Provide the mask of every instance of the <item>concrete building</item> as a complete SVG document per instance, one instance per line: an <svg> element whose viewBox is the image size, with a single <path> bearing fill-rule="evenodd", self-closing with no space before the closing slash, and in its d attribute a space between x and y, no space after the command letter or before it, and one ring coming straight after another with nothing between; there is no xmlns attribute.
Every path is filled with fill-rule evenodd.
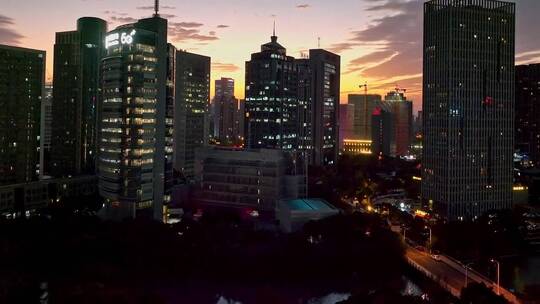
<svg viewBox="0 0 540 304"><path fill-rule="evenodd" d="M515 74L515 3L490 0L468 0L456 1L435 0L424 3L424 56L423 89L424 133L422 171L422 196L424 203L430 207L441 217L451 220L458 220L477 217L490 210L512 208L514 129Z"/></svg>
<svg viewBox="0 0 540 304"><path fill-rule="evenodd" d="M100 60L104 53L105 34L107 29L106 21L98 18L86 17L78 19L76 31L56 32L54 62L52 120L52 130L50 163L48 167L51 175L58 177L74 176L80 174L94 174L96 170L97 140L97 119L100 76L99 66Z"/></svg>
<svg viewBox="0 0 540 304"><path fill-rule="evenodd" d="M515 124L515 147L519 152L527 154L529 158L536 166L540 166L540 64L533 64L529 65L516 66L516 101Z"/></svg>
<svg viewBox="0 0 540 304"><path fill-rule="evenodd" d="M198 149L196 167L197 185L196 202L203 206L233 208L237 209L254 210L261 214L273 214L279 200L284 199L293 199L305 195L305 177L300 175L292 175L291 161L286 153L280 150L272 149L241 150L236 148L215 147Z"/></svg>
<svg viewBox="0 0 540 304"><path fill-rule="evenodd" d="M340 104L340 113L339 117L340 121L339 126L340 129L339 136L340 149L343 149L344 144L344 140L349 140L354 139L354 119L355 109L354 104Z"/></svg>
<svg viewBox="0 0 540 304"><path fill-rule="evenodd" d="M278 38L274 33L271 37L271 41L261 46L261 52L251 54L251 60L246 62L245 99L245 111L246 115L245 130L245 146L250 149L258 148L279 149L290 151L296 150L298 146L298 112L297 87L297 70L293 56L287 56L285 48L277 42Z"/></svg>
<svg viewBox="0 0 540 304"><path fill-rule="evenodd" d="M2 45L0 45L0 179L0 185L5 185L29 182L37 180L40 172L40 145L41 103L44 96L45 74L45 51Z"/></svg>
<svg viewBox="0 0 540 304"><path fill-rule="evenodd" d="M343 144L343 153L351 155L367 155L372 154L372 142L373 141L369 140L344 139Z"/></svg>
<svg viewBox="0 0 540 304"><path fill-rule="evenodd" d="M323 199L295 199L291 200L279 200L278 207L276 210L276 218L279 222L280 229L286 233L296 232L302 229L304 225L311 221L315 221L339 214L339 210Z"/></svg>
<svg viewBox="0 0 540 304"><path fill-rule="evenodd" d="M89 205L96 205L101 203L97 185L97 176L91 175L72 177L74 178L49 179L24 183L0 186L0 216L8 219L24 217L28 217L38 213L42 209L46 207L63 206L88 204Z"/></svg>
<svg viewBox="0 0 540 304"><path fill-rule="evenodd" d="M99 159L98 164L100 193L105 199L105 213L107 217L117 219L143 216L162 221L166 189L165 181L169 178L165 176L166 151L166 129L167 113L168 92L167 81L169 74L169 47L167 43L167 20L160 17L157 12L153 17L139 20L132 24L123 25L108 33L105 38L105 55L101 63L102 80L101 84L102 94L98 121L99 135Z"/></svg>
<svg viewBox="0 0 540 304"><path fill-rule="evenodd" d="M195 150L208 144L209 135L209 118L208 111L210 99L210 59L209 57L178 50L176 54L176 93L174 109L174 169L190 181L194 178Z"/></svg>
<svg viewBox="0 0 540 304"><path fill-rule="evenodd" d="M372 94L365 95L363 94L348 94L348 104L353 104L355 112L354 113L354 123L353 127L355 139L371 140L372 131L371 130L371 115L376 106L380 104L382 98L380 95Z"/></svg>

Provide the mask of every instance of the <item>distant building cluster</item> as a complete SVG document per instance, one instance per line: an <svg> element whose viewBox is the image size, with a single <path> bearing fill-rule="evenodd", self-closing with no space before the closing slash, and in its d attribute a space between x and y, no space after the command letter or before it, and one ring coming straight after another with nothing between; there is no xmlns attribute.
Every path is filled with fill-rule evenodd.
<svg viewBox="0 0 540 304"><path fill-rule="evenodd" d="M489 210L511 208L516 192L528 190L524 183L535 178L534 169L540 165L540 63L515 67L515 4L501 1L469 0L459 1L431 0L424 4L423 83L423 107L416 117L404 89L397 88L382 96L368 93L368 83L363 94L350 94L346 104L340 104L341 56L322 49L309 49L309 56L297 59L289 56L275 34L245 64L245 101L235 97L234 78L215 79L215 97L210 101L211 61L209 57L180 50L167 41L168 21L156 13L152 16L109 30L104 20L90 17L79 18L75 30L56 33L54 51L54 72L52 84L45 84L45 52L0 44L0 213L7 217L25 216L41 206L77 200L92 200L104 206L100 214L113 219L145 217L166 221L171 208L186 200L198 205L243 210L254 216L271 214L277 210L289 230L295 230L291 217L303 222L306 215L334 214L335 210L323 202L308 199L307 178L309 166L331 166L337 163L339 153L358 155L363 154L421 160L422 204L439 217L452 220L474 219ZM519 170L520 178L514 176L514 170Z"/></svg>
<svg viewBox="0 0 540 304"><path fill-rule="evenodd" d="M102 216L114 219L145 217L166 221L173 199L174 188L189 189L191 198L201 204L229 207L248 207L259 213L274 212L279 200L306 196L306 177L308 164L331 165L337 162L339 130L338 123L340 56L320 49L311 50L309 58L296 59L288 56L275 35L246 64L245 102L234 96L234 79L224 78L216 80L214 99L210 101L210 58L177 49L167 41L167 22L157 12L152 16L108 30L106 20L90 17L79 18L75 30L56 33L54 49L54 72L52 84L45 84L45 52L1 45L0 92L2 105L7 111L1 111L0 186L8 187L5 193L27 189L26 183L33 183L35 189L66 180L84 185L89 181L96 183L89 195L99 194ZM12 212L11 216L24 216L28 208L34 209L37 204L11 201L18 195L4 194L0 199L0 206L22 206L16 209L4 208L2 212ZM47 206L50 197L44 192L41 203Z"/></svg>
<svg viewBox="0 0 540 304"><path fill-rule="evenodd" d="M341 140L340 144L343 152L349 154L373 154L394 157L406 156L410 154L414 135L413 130L413 106L412 101L406 99L405 90L397 89L388 93L383 100L380 95L372 94L348 94L348 104L340 104L340 126ZM359 143L360 141L369 142L370 146L368 152L364 149L350 149L351 143Z"/></svg>

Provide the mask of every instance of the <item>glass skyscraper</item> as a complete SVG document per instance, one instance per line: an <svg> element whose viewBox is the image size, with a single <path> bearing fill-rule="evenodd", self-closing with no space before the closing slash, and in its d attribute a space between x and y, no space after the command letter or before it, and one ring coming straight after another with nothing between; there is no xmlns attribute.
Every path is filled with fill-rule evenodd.
<svg viewBox="0 0 540 304"><path fill-rule="evenodd" d="M46 167L51 171L46 173L58 177L64 177L82 174L94 174L97 151L97 120L99 89L99 63L104 51L103 45L107 26L105 21L99 18L85 17L77 20L77 30L56 33L54 64L52 115L52 129L50 162Z"/></svg>
<svg viewBox="0 0 540 304"><path fill-rule="evenodd" d="M210 97L210 59L209 57L182 51L176 51L176 75L175 92L174 115L174 168L182 175L189 180L194 179L194 166L196 149L204 146L208 144L209 135L209 117L208 112Z"/></svg>
<svg viewBox="0 0 540 304"><path fill-rule="evenodd" d="M169 47L167 43L167 20L156 16L140 20L133 24L124 25L108 33L105 38L106 53L101 63L102 83L102 96L99 117L99 185L100 193L106 200L105 211L110 218L120 218L142 216L162 220L163 208L167 200L165 184L169 178L165 169L167 161L166 143L167 125L167 91L167 80L170 75L167 71L170 65L169 54Z"/></svg>
<svg viewBox="0 0 540 304"><path fill-rule="evenodd" d="M422 196L424 201L442 217L452 220L473 219L489 210L511 208L513 176L515 73L514 63L515 35L515 3L490 0L464 0L460 1L434 0L424 4L424 51L423 96L424 140L422 179Z"/></svg>

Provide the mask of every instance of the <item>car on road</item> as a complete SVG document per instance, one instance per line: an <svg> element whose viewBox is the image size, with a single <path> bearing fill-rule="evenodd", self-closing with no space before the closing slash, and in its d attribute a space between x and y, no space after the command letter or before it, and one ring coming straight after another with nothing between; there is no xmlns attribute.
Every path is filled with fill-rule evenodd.
<svg viewBox="0 0 540 304"><path fill-rule="evenodd" d="M426 252L427 251L425 247L423 246L416 246L415 249L422 252Z"/></svg>

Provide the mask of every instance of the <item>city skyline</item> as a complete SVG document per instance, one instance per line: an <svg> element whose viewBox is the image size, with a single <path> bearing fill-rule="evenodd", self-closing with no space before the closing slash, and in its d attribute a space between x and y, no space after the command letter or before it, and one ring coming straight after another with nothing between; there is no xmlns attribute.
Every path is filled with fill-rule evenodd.
<svg viewBox="0 0 540 304"><path fill-rule="evenodd" d="M210 0L203 0L196 3L182 3L172 0L163 0L161 4L161 16L170 20L169 35L173 44L178 48L212 57L212 95L214 80L223 77L233 77L237 84L235 92L238 98L244 98L244 64L259 45L267 41L271 33L273 20L277 22L277 34L288 53L297 58L318 46L318 37L320 37L320 47L337 53L342 57L341 94L340 102L345 104L348 93L362 93L357 84L369 82L369 93L383 94L397 85L408 89L407 94L414 103L414 111L421 110L422 26L422 0L392 0L342 0L339 5L326 1L261 1L253 2L240 0L224 3L212 4ZM93 16L102 18L108 21L109 30L121 24L133 22L140 17L149 17L152 13L152 0L125 1L87 0L70 1L60 0L55 3L65 9L59 11L50 6L41 7L38 16L27 13L37 5L43 6L35 0L23 2L7 0L0 15L0 43L47 50L47 83L52 81L52 61L55 32L71 30L75 21L81 16ZM532 0L517 1L517 19L516 64L530 63L540 59L540 43L528 29L540 26L534 12L540 9L540 2Z"/></svg>

